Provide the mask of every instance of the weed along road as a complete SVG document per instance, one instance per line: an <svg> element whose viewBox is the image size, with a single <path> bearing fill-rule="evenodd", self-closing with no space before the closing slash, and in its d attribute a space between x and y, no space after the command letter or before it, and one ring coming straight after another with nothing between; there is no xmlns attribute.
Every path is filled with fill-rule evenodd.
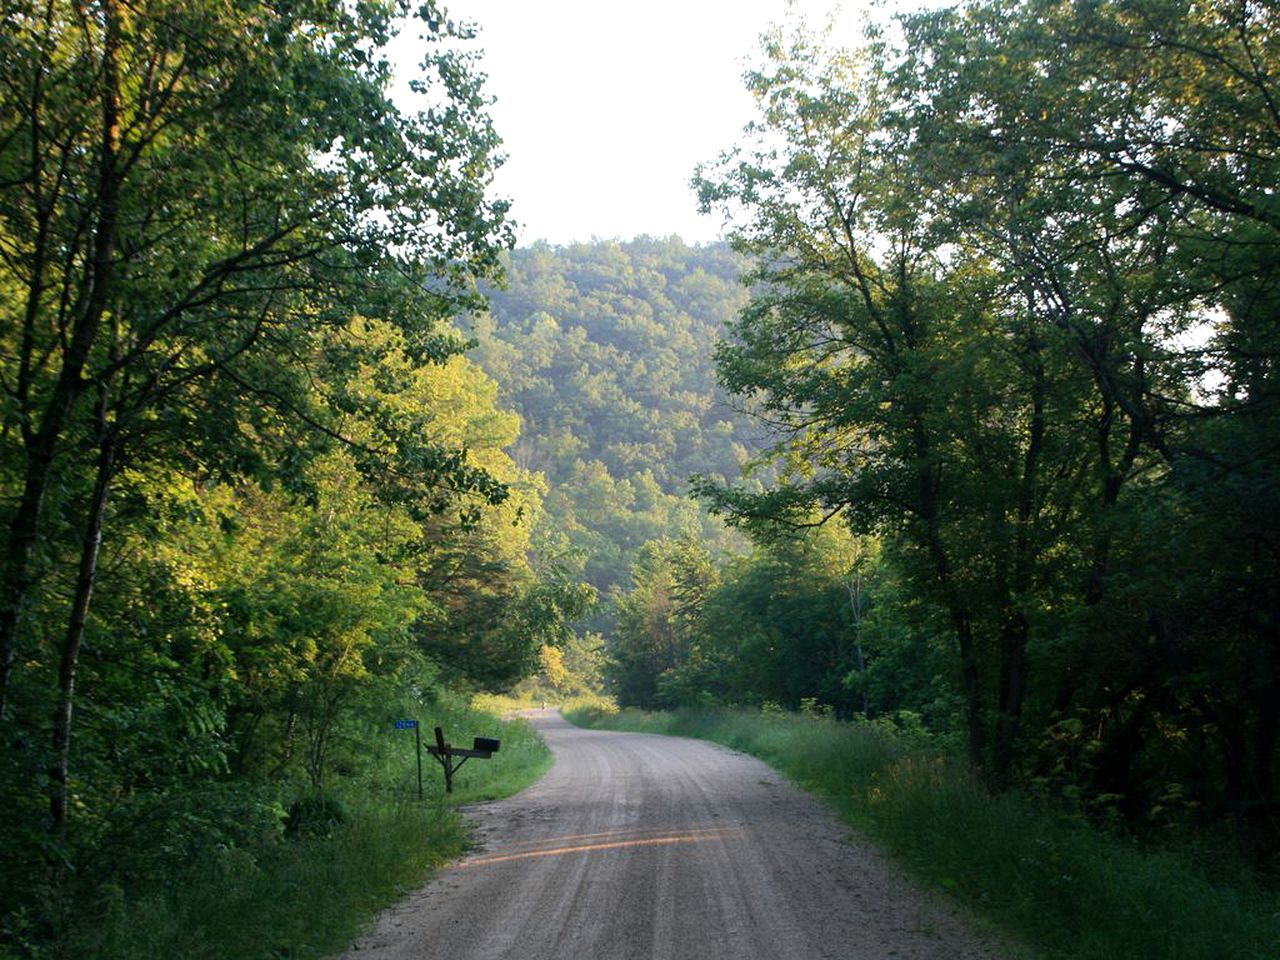
<svg viewBox="0 0 1280 960"><path fill-rule="evenodd" d="M701 741L650 735L580 730L545 710L532 719L555 753L555 765L542 781L514 798L470 808L480 847L386 914L350 950L345 960L684 960L889 960L973 960L1002 957L997 947L976 934L946 906L912 889L878 854L852 839L832 814L759 761Z"/></svg>

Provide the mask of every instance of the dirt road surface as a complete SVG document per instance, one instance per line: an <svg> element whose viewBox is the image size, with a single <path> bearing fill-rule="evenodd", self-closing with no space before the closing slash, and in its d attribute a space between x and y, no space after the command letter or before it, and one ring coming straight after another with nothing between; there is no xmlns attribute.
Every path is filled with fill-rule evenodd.
<svg viewBox="0 0 1280 960"><path fill-rule="evenodd" d="M780 960L994 960L1003 956L996 945L974 933L951 909L911 888L881 856L851 836L831 813L760 762L709 743L681 738L581 730L546 710L531 718L555 753L555 765L542 781L514 798L468 808L481 846L382 917L346 954L346 960Z"/></svg>

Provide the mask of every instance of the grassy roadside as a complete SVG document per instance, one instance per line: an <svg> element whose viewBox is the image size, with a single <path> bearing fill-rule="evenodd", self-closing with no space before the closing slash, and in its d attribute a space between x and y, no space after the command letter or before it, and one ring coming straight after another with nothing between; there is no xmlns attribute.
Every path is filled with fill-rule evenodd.
<svg viewBox="0 0 1280 960"><path fill-rule="evenodd" d="M1280 956L1280 892L1263 889L1229 864L1187 854L1145 850L1081 823L1055 816L1013 796L992 799L977 786L962 765L931 749L924 734L896 731L887 724L843 723L820 717L739 711L648 713L585 708L567 713L579 725L705 738L757 756L836 807L843 818L895 856L920 882L946 891L1000 929L1005 930L1049 960L1268 960Z"/></svg>
<svg viewBox="0 0 1280 960"><path fill-rule="evenodd" d="M100 892L104 901L91 911L100 921L77 934L65 956L109 960L297 960L330 956L344 949L374 915L426 880L432 869L464 852L469 839L457 805L514 794L538 779L551 765L550 753L528 724L473 709L459 701L435 706L428 725L443 724L452 742L469 744L471 736L501 736L503 746L490 762L468 762L456 776L454 793L446 798L438 765L424 752L424 800L417 801L412 732L371 730L369 769L357 780L337 784L320 795L304 795L291 808L310 811L299 829L288 826L259 844L217 849L198 857L180 880L140 895L111 887Z"/></svg>
<svg viewBox="0 0 1280 960"><path fill-rule="evenodd" d="M472 698L472 704L476 709L499 716L507 716L524 711L545 708L559 708L566 714L587 710L611 712L617 709L612 699L593 694L577 694L565 696L548 691L534 693L519 697L505 694L478 694Z"/></svg>

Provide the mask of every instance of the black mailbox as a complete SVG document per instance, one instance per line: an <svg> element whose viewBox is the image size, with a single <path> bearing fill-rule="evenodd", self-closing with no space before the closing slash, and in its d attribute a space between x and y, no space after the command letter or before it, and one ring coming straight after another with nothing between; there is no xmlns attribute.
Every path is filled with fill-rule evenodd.
<svg viewBox="0 0 1280 960"><path fill-rule="evenodd" d="M498 752L500 745L500 740L493 738L476 737L473 741L473 750L491 753Z"/></svg>

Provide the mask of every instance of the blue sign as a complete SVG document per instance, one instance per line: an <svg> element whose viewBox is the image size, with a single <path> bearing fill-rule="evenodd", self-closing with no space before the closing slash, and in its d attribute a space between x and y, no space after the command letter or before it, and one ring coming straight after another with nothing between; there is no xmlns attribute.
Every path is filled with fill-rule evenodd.
<svg viewBox="0 0 1280 960"><path fill-rule="evenodd" d="M418 727L418 720L407 719L409 720L399 720L395 721L395 729L414 729Z"/></svg>

